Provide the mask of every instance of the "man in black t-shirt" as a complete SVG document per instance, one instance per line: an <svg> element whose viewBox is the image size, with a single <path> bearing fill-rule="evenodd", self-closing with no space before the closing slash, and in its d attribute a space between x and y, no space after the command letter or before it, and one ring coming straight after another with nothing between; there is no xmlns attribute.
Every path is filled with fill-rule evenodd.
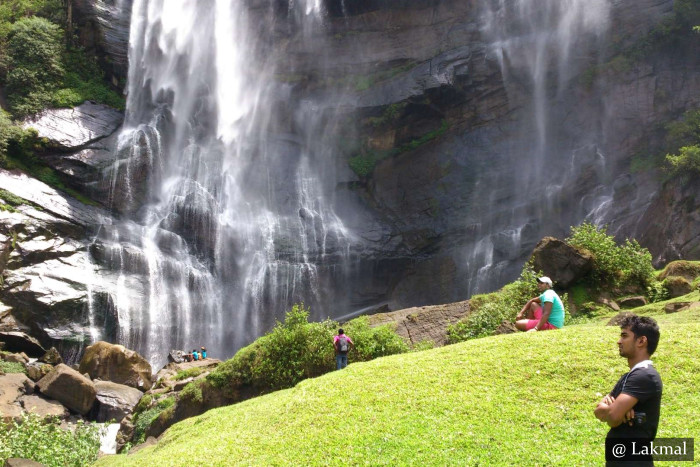
<svg viewBox="0 0 700 467"><path fill-rule="evenodd" d="M636 438L641 443L648 443L654 440L658 428L662 390L661 378L649 359L656 349L660 335L658 325L652 318L631 315L622 319L620 338L618 342L620 356L627 358L630 371L622 376L611 392L598 403L594 413L599 420L607 423L611 428L608 433L607 440ZM654 465L649 456L647 459L635 458L635 465ZM606 465L617 465L609 460ZM626 462L619 465L632 465Z"/></svg>

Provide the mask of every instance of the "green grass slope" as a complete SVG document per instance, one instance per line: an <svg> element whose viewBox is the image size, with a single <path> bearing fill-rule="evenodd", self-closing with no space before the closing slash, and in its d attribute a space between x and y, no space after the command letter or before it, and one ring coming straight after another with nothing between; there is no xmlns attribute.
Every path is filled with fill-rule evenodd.
<svg viewBox="0 0 700 467"><path fill-rule="evenodd" d="M423 465L602 465L604 461L604 438L608 428L593 417L593 407L627 369L626 360L618 356L616 343L620 328L595 324L571 326L561 331L489 337L417 353L402 354L350 366L345 370L302 382L293 388L211 411L178 424L167 431L157 446L145 448L131 455L110 456L99 460L98 465L316 465L320 464ZM661 327L661 340L654 359L665 386L658 437L698 437L700 433L700 358L700 307L672 315L656 315Z"/></svg>

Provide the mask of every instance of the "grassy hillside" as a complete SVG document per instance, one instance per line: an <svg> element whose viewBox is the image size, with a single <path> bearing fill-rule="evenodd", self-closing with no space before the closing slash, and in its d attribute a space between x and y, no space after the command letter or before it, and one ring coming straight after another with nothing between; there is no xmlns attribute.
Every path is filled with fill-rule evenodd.
<svg viewBox="0 0 700 467"><path fill-rule="evenodd" d="M145 448L131 455L104 457L98 465L221 465L244 464L271 465L319 464L538 465L599 465L604 462L603 441L608 428L591 414L596 403L627 369L625 360L618 356L616 342L620 328L592 323L569 327L561 331L489 337L417 353L403 354L351 365L345 370L302 382L293 388L211 411L173 426L155 447ZM663 333L654 360L665 384L659 437L697 437L700 433L700 400L697 389L700 385L700 307L672 315L657 315Z"/></svg>

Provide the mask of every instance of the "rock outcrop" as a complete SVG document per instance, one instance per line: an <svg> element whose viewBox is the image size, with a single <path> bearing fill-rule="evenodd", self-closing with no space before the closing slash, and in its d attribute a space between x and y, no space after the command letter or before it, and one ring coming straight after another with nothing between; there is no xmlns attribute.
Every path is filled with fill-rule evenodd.
<svg viewBox="0 0 700 467"><path fill-rule="evenodd" d="M105 342L97 342L86 349L79 367L80 373L87 373L93 379L102 379L125 385L145 391L152 387L152 372L151 365L139 354L120 345L116 345Z"/></svg>
<svg viewBox="0 0 700 467"><path fill-rule="evenodd" d="M121 384L116 383L109 381L97 381L94 383L96 391L96 401L93 407L93 413L92 418L98 422L106 422L114 419L118 423L129 414L132 413L134 408L141 398L143 393L137 389Z"/></svg>
<svg viewBox="0 0 700 467"><path fill-rule="evenodd" d="M10 208L0 210L0 257L5 258L0 263L0 272L3 276L3 286L0 290L0 301L9 307L1 314L0 325L3 331L13 332L28 331L41 342L31 356L40 357L46 352L44 347L54 347L67 354L75 354L70 349L80 345L81 341L91 334L90 326L107 331L102 336L109 338L116 334L117 318L110 305L111 299L99 283L110 284L109 276L98 280L96 267L88 256L89 234L94 225L109 221L109 213L97 207L87 205L27 175L0 169L0 186L18 198ZM90 310L89 288L92 288L93 298L94 309Z"/></svg>
<svg viewBox="0 0 700 467"><path fill-rule="evenodd" d="M438 346L446 345L447 341L447 327L459 321L469 313L469 301L460 302L442 305L410 308L393 312L375 314L370 316L370 325L375 326L385 324L393 325L397 333L413 346L425 341L429 341Z"/></svg>
<svg viewBox="0 0 700 467"><path fill-rule="evenodd" d="M65 109L49 109L24 122L24 128L32 128L37 131L40 138L46 138L50 144L64 151L74 150L103 139L111 135L120 127L123 120L123 114L108 106L87 101L77 107Z"/></svg>
<svg viewBox="0 0 700 467"><path fill-rule="evenodd" d="M11 332L0 332L0 341L5 344L3 350L11 352L25 352L28 356L37 358L42 356L47 352L36 339L22 332Z"/></svg>
<svg viewBox="0 0 700 467"><path fill-rule="evenodd" d="M593 259L590 253L580 251L561 240L551 237L544 237L537 245L532 255L532 260L533 266L536 271L542 271L545 275L550 277L558 287L567 288L585 277L593 269Z"/></svg>
<svg viewBox="0 0 700 467"><path fill-rule="evenodd" d="M81 374L64 364L59 364L48 374L37 383L37 387L41 393L58 401L65 406L81 415L85 415L91 410L96 398L96 392L94 384L88 379Z"/></svg>
<svg viewBox="0 0 700 467"><path fill-rule="evenodd" d="M34 383L30 381L26 375L19 373L13 373L0 376L0 413L1 421L7 423L20 418L23 411L22 407L19 401L22 396L33 392Z"/></svg>

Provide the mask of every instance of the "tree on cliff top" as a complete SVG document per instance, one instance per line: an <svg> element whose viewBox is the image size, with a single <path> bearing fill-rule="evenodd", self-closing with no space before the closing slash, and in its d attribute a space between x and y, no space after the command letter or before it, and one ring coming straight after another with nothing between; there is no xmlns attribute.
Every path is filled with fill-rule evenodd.
<svg viewBox="0 0 700 467"><path fill-rule="evenodd" d="M58 87L65 72L61 60L63 48L61 43L62 31L58 26L43 18L37 17L28 17L19 20L13 24L8 43L8 69L6 81L8 94L8 101L14 113L20 116L38 112L51 102L52 94Z"/></svg>

